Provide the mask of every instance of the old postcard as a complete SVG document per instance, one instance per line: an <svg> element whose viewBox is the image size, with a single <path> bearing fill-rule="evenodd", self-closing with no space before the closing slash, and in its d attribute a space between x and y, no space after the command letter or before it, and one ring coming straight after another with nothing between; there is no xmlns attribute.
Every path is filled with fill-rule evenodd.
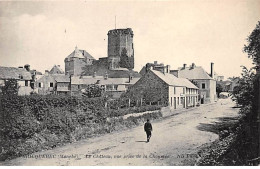
<svg viewBox="0 0 260 169"><path fill-rule="evenodd" d="M260 75L259 67L260 59L260 0L177 0L155 1L151 0L139 1L0 1L0 166L199 166L255 166L260 164L260 101L259 97Z"/></svg>

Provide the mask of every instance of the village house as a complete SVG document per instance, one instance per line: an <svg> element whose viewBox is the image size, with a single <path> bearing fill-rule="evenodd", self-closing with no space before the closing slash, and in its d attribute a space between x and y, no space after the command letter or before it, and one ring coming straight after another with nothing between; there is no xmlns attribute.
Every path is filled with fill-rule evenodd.
<svg viewBox="0 0 260 169"><path fill-rule="evenodd" d="M129 91L131 91L142 100L147 101L164 105L168 105L170 107L175 108L173 109L186 108L192 106L196 106L198 102L198 87L197 87L187 79L183 78L178 78L171 74L170 73L169 65L165 66L161 65L155 69L151 66L147 65L145 72L141 78L131 87L130 87Z"/></svg>
<svg viewBox="0 0 260 169"><path fill-rule="evenodd" d="M170 73L176 76L176 77L189 79L199 87L199 95L201 104L210 103L214 102L217 100L216 87L216 81L214 78L214 63L211 63L211 71L210 76L202 67L198 66L196 66L193 62L192 65L188 67L185 63L183 66L183 67L177 69L179 70L171 70Z"/></svg>
<svg viewBox="0 0 260 169"><path fill-rule="evenodd" d="M4 67L0 66L0 86L4 86L5 85L5 81L11 80L12 79L17 80L18 86L18 95L30 95L30 94L32 91L31 85L32 77L30 71L28 71L26 66L24 67L14 68L16 67Z"/></svg>
<svg viewBox="0 0 260 169"><path fill-rule="evenodd" d="M51 94L69 94L70 88L70 77L69 75L65 75L63 70L61 69L59 65L54 65L51 71L45 70L45 74L40 76L37 76L36 81L36 86L38 90L37 93L42 95Z"/></svg>
<svg viewBox="0 0 260 169"><path fill-rule="evenodd" d="M84 92L88 85L92 85L94 84L100 86L106 93L110 93L111 94L113 98L118 98L122 95L121 94L126 92L128 88L137 82L140 78L132 77L131 76L127 78L111 78L107 75L103 76L71 76L71 91L72 95L81 95L83 91Z"/></svg>

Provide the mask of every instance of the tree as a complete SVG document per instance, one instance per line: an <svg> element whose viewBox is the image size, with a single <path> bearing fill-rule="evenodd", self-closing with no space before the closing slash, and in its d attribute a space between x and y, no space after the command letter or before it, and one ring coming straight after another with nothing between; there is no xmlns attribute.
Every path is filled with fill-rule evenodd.
<svg viewBox="0 0 260 169"><path fill-rule="evenodd" d="M192 82L196 87L200 88L199 83L198 82L194 80L190 80L190 82Z"/></svg>
<svg viewBox="0 0 260 169"><path fill-rule="evenodd" d="M242 77L240 78L238 82L238 86L235 87L233 91L233 95L232 97L235 101L236 99L237 104L243 106L248 106L252 107L253 101L255 100L254 89L254 82L255 74L252 68L251 69L247 69L244 65L242 68L242 74L241 72Z"/></svg>
<svg viewBox="0 0 260 169"><path fill-rule="evenodd" d="M1 87L1 88L3 95L18 95L19 86L18 85L17 80L13 79L9 79L11 80L5 80L5 82L4 86Z"/></svg>
<svg viewBox="0 0 260 169"><path fill-rule="evenodd" d="M260 62L260 23L259 21L255 28L252 32L247 39L248 44L244 46L243 50L247 53L249 58L252 59L253 63L255 66L250 69L243 67L242 73L242 77L238 81L238 85L234 88L233 93L233 97L238 104L242 106L240 111L244 116L241 126L242 130L240 132L245 139L241 143L243 153L242 158L246 159L246 161L251 161L251 159L255 159L260 157L260 122L259 124L260 118L260 94L259 90L260 86L260 72L259 68Z"/></svg>
<svg viewBox="0 0 260 169"><path fill-rule="evenodd" d="M247 39L248 43L248 45L245 45L244 48L244 53L245 51L248 55L248 57L252 59L254 64L256 65L255 69L259 70L260 60L260 21L258 21L258 23L255 28Z"/></svg>
<svg viewBox="0 0 260 169"><path fill-rule="evenodd" d="M99 97L101 97L103 93L103 89L99 86L95 84L90 84L92 85L88 85L85 89L85 93L84 91L83 94L90 98Z"/></svg>
<svg viewBox="0 0 260 169"><path fill-rule="evenodd" d="M223 88L221 84L217 83L216 88L217 95L219 98L220 93L223 92Z"/></svg>

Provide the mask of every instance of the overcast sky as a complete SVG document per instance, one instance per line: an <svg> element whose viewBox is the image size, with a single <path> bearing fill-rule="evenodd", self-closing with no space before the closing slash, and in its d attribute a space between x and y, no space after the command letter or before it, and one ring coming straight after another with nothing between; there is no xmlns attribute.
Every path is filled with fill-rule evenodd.
<svg viewBox="0 0 260 169"><path fill-rule="evenodd" d="M215 62L215 71L219 74L227 77L240 75L241 70L240 65L250 66L251 62L242 50L248 36L255 27L260 18L260 0L177 0L173 1L157 1L129 2L117 1L91 2L87 1L67 2L0 2L0 66L22 66L25 64L30 64L32 69L36 69L42 72L46 69L51 69L54 64L59 65L64 69L64 58L74 50L76 45L80 49L84 49L97 59L101 57L107 57L107 32L115 27L115 15L117 19L116 28L132 28L134 33L135 65L135 70L139 71L147 62L159 61L157 62L171 65L171 70L181 66L185 63L189 65L194 62L197 66L202 66L206 71L210 72L210 63Z"/></svg>

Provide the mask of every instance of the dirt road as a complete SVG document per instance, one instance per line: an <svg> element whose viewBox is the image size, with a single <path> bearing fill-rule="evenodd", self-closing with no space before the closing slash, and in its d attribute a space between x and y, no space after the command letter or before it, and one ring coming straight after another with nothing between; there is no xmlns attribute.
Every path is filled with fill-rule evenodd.
<svg viewBox="0 0 260 169"><path fill-rule="evenodd" d="M203 144L212 142L218 138L218 135L210 132L202 131L197 128L200 124L209 124L218 121L218 117L233 117L238 115L238 109L233 109L234 103L229 99L223 99L213 104L205 105L195 108L156 122L152 121L153 127L152 137L150 142L146 144L146 136L142 125L129 130L109 134L99 137L81 141L51 150L35 153L26 157L22 157L9 161L4 162L0 165L59 165L57 166L66 165L127 165L193 165L188 163L198 159L196 155L199 146Z"/></svg>

